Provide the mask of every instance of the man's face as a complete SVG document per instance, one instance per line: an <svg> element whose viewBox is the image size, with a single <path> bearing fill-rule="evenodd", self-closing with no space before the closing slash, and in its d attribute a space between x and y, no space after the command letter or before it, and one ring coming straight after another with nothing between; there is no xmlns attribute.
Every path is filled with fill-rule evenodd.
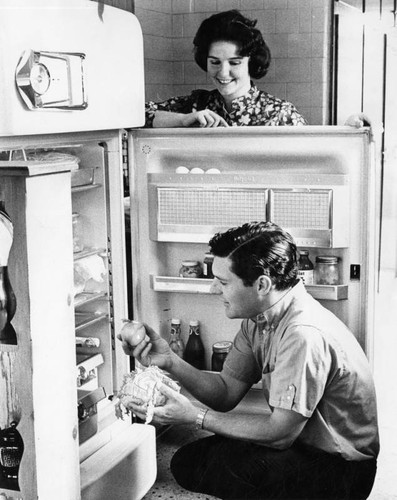
<svg viewBox="0 0 397 500"><path fill-rule="evenodd" d="M262 304L260 303L258 291L257 282L252 286L245 286L242 280L235 274L231 270L231 260L228 258L215 257L212 268L214 276L214 280L211 289L211 293L217 294L224 304L225 308L225 313L228 318L251 318L256 316L262 312Z"/></svg>

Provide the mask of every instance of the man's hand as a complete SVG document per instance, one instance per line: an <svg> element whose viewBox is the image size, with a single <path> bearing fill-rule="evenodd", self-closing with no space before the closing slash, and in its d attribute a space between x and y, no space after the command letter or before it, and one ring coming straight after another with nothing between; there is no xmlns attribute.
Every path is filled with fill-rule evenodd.
<svg viewBox="0 0 397 500"><path fill-rule="evenodd" d="M144 339L136 346L131 346L125 338L123 338L122 333L118 334L117 337L122 343L123 350L127 355L132 356L140 362L143 366L147 367L151 365L155 365L166 370L172 365L172 352L166 340L162 338L151 328L146 324L144 324L146 335Z"/></svg>
<svg viewBox="0 0 397 500"><path fill-rule="evenodd" d="M152 422L164 425L177 424L194 424L196 420L198 412L198 408L193 405L188 398L170 388L167 385L163 384L159 387L160 392L166 397L166 401L165 405L155 407L153 413ZM145 421L147 416L147 405L131 403L129 408L136 416Z"/></svg>

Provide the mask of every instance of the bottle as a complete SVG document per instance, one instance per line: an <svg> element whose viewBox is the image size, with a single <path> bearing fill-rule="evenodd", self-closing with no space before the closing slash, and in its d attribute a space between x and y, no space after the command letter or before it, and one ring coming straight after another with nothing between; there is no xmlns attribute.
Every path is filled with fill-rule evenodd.
<svg viewBox="0 0 397 500"><path fill-rule="evenodd" d="M212 270L212 266L214 258L214 256L209 252L205 252L205 257L203 263L203 277L209 279L213 279L214 277Z"/></svg>
<svg viewBox="0 0 397 500"><path fill-rule="evenodd" d="M200 335L199 322L196 320L191 320L189 324L189 336L184 355L184 360L196 368L200 370L205 370L205 355L204 346L201 339Z"/></svg>
<svg viewBox="0 0 397 500"><path fill-rule="evenodd" d="M339 284L339 274L338 257L332 256L320 255L316 257L315 280L316 284L323 285L335 285Z"/></svg>
<svg viewBox="0 0 397 500"><path fill-rule="evenodd" d="M300 256L298 264L299 266L298 276L303 282L305 286L309 285L313 285L314 281L314 270L313 272L314 267L309 257L309 252L306 250L300 250L299 252Z"/></svg>
<svg viewBox="0 0 397 500"><path fill-rule="evenodd" d="M83 240L82 242L83 230L81 217L79 213L74 212L72 215L73 240L73 252L76 253L80 252L84 249Z"/></svg>
<svg viewBox="0 0 397 500"><path fill-rule="evenodd" d="M170 347L172 351L176 353L179 357L183 358L184 352L184 344L181 338L181 323L180 319L174 318L171 321L171 330Z"/></svg>
<svg viewBox="0 0 397 500"><path fill-rule="evenodd" d="M232 342L228 341L221 341L213 344L212 349L213 352L211 362L211 370L219 372L222 371L223 365L226 358L232 347Z"/></svg>

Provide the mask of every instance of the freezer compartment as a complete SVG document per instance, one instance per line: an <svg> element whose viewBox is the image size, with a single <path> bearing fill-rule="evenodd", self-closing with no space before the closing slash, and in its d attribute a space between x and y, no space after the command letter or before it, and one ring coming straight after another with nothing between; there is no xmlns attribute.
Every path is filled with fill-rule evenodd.
<svg viewBox="0 0 397 500"><path fill-rule="evenodd" d="M348 177L344 175L320 174L312 175L295 172L288 176L284 174L278 175L244 173L234 174L181 174L148 174L149 203L152 208L150 212L150 238L155 241L195 242L206 243L214 233L251 221L267 220L277 223L293 235L298 246L330 248L347 247L349 243L349 227L345 215L349 205Z"/></svg>
<svg viewBox="0 0 397 500"><path fill-rule="evenodd" d="M156 478L157 471L155 433L155 429L152 425L133 424L126 430L117 435L114 439L84 461L81 465L81 500L107 500L111 499L140 500L152 486Z"/></svg>

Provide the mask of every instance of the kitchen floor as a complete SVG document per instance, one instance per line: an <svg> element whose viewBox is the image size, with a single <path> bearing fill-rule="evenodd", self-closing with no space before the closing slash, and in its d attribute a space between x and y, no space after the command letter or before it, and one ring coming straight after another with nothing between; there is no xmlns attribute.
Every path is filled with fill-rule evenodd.
<svg viewBox="0 0 397 500"><path fill-rule="evenodd" d="M187 500L191 499L200 500L212 500L216 498L212 496L190 492L180 487L174 480L169 467L171 458L176 450L181 446L191 441L209 434L204 431L196 431L190 426L181 426L177 427L171 427L166 430L158 431L157 448L157 462L158 470L156 482L142 500ZM397 469L397 433L394 427L385 427L381 429L381 452L378 463L378 471L373 490L368 500L390 500L397 499L397 490L395 478L395 472Z"/></svg>

